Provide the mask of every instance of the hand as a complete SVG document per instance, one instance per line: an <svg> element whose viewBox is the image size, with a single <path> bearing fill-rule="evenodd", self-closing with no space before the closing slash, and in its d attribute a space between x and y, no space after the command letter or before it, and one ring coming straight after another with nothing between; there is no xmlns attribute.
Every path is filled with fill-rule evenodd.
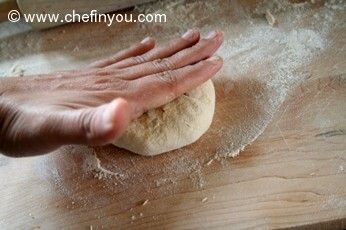
<svg viewBox="0 0 346 230"><path fill-rule="evenodd" d="M190 30L181 37L177 38L162 46L156 47L154 39L149 37L127 49L119 52L113 56L93 63L84 69L44 75L6 78L0 79L0 151L7 155L15 157L42 154L56 149L65 144L75 144L102 145L110 143L122 134L131 120L138 117L147 110L158 107L169 102L184 93L196 87L211 78L222 67L222 59L216 56L212 56L222 43L223 37L222 32L213 31L205 38L201 39L198 31Z"/></svg>

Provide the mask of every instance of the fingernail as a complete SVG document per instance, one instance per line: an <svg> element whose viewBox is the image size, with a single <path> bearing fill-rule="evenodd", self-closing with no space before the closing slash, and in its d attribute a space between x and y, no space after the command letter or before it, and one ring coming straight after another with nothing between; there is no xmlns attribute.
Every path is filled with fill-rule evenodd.
<svg viewBox="0 0 346 230"><path fill-rule="evenodd" d="M182 39L183 38L187 40L190 40L194 38L195 38L195 37L197 33L197 31L192 29L189 29L187 32L182 35Z"/></svg>
<svg viewBox="0 0 346 230"><path fill-rule="evenodd" d="M217 32L215 31L210 32L205 38L208 39L212 39L216 37L217 36Z"/></svg>
<svg viewBox="0 0 346 230"><path fill-rule="evenodd" d="M216 55L217 56L213 56L209 58L208 57L208 61L213 61L211 62L221 60L221 57L220 57Z"/></svg>
<svg viewBox="0 0 346 230"><path fill-rule="evenodd" d="M145 38L140 42L143 44L144 44L150 41L151 40L151 36L150 38L149 36Z"/></svg>

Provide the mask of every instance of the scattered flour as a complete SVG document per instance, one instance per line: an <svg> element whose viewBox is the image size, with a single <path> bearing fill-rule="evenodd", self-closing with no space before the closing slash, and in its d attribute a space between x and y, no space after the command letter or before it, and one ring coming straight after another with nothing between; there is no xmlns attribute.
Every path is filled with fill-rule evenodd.
<svg viewBox="0 0 346 230"><path fill-rule="evenodd" d="M221 82L226 93L237 90L241 92L242 103L246 109L239 108L229 109L230 117L225 119L222 127L214 127L215 136L221 136L215 160L227 156L236 156L247 145L256 139L264 130L273 116L285 99L289 90L307 77L308 73L299 71L328 46L326 38L333 26L331 22L334 14L329 8L322 8L318 14L331 16L331 21L317 21L305 26L300 25L301 21L301 16L310 11L309 3L298 4L287 1L265 1L254 10L254 15L265 15L267 10L280 16L280 27L271 27L260 17L249 18L238 9L236 3L229 1L199 1L195 2L183 1L159 1L159 2L138 7L138 12L164 12L170 20L169 30L179 33L192 26L201 27L203 32L213 28L220 28L225 33L225 41L218 53L225 61L222 73L217 76L214 82ZM224 19L234 15L240 18L236 23L230 24ZM152 28L149 24L146 28ZM257 72L253 72L255 66ZM238 118L243 120L238 122Z"/></svg>
<svg viewBox="0 0 346 230"><path fill-rule="evenodd" d="M142 206L144 206L148 204L149 200L147 198L142 204Z"/></svg>
<svg viewBox="0 0 346 230"><path fill-rule="evenodd" d="M322 206L321 209L335 209L333 208L337 209L340 216L341 218L344 213L344 209L346 208L346 199L345 201L344 197L339 197L334 195L330 195L326 197L325 201Z"/></svg>
<svg viewBox="0 0 346 230"><path fill-rule="evenodd" d="M267 10L265 16L268 22L271 26L275 26L277 23L277 21L273 14L269 11L271 10Z"/></svg>
<svg viewBox="0 0 346 230"><path fill-rule="evenodd" d="M122 180L126 179L126 174L118 172L114 172L109 170L105 168L101 165L101 162L96 153L92 154L94 155L88 155L84 163L84 167L85 171L93 171L95 172L94 177L100 179L105 179L114 177L115 178Z"/></svg>
<svg viewBox="0 0 346 230"><path fill-rule="evenodd" d="M133 27L123 33L128 33L119 38L119 44L124 44L138 40L137 31L145 31L166 40L192 27L199 27L203 34L212 29L218 28L224 32L226 40L217 54L224 58L225 63L223 69L214 80L215 84L225 96L225 100L220 99L217 103L226 103L230 115L221 121L217 121L208 134L218 141L217 151L210 156L208 146L201 152L196 153L185 149L177 150L174 155L160 156L160 161L153 161L135 156L125 155L122 159L124 168L117 167L117 160L108 158L88 149L83 156L85 174L78 172L76 181L87 178L88 173L93 173L99 183L105 182L106 188L112 188L110 192L122 190L135 193L132 189L140 187L144 191L150 191L154 188L162 194L172 193L181 180L189 178L195 188L203 188L207 182L203 177L204 167L219 162L227 162L229 156L234 157L262 133L286 98L291 88L304 80L308 74L303 68L329 48L328 35L339 25L334 23L335 14L345 9L341 1L328 1L323 8L314 9L309 6L313 3L294 4L287 1L265 1L264 5L256 8L251 18L238 1L195 1L173 0L147 4L137 8L137 12L166 13L169 21L165 25L138 24L143 30ZM100 30L96 28L95 42L84 44L80 36L86 34L81 25L81 33L73 33L67 28L61 32L68 40L59 39L59 28L44 32L28 32L26 28L20 25L8 32L0 31L0 76L12 76L16 73L34 74L81 67L101 54L105 54L114 47L113 43L104 45L103 36L99 36ZM63 176L64 170L52 168L50 173L54 175L55 183L66 196L70 196L79 189L78 184L73 181L67 186ZM268 8L279 22L277 27L270 27L263 16ZM153 167L145 174L139 166L144 160ZM108 28L103 31L107 36L118 35L116 29ZM66 41L63 45L51 48L47 43ZM231 103L234 93L239 99L239 105ZM306 15L312 15L308 23L301 23ZM84 200L85 204L95 197L91 195ZM107 204L108 200L99 199L95 202ZM114 180L122 184L114 190ZM138 198L128 196L128 203ZM25 33L20 38L16 38L16 33ZM107 156L115 153L113 148Z"/></svg>

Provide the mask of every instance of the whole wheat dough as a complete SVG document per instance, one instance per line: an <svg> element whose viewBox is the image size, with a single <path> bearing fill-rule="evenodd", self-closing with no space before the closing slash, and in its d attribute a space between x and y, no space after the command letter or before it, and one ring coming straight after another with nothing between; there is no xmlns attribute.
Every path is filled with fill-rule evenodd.
<svg viewBox="0 0 346 230"><path fill-rule="evenodd" d="M192 91L184 94L173 101L159 108L151 110L132 122L120 139L114 142L114 145L131 151L140 155L151 156L159 154L185 146L194 142L200 138L208 129L213 119L215 103L215 93L213 84L210 80Z"/></svg>

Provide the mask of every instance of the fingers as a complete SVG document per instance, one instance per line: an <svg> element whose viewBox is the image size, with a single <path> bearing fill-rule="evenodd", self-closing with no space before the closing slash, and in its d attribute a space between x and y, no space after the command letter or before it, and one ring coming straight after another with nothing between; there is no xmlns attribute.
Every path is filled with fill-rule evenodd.
<svg viewBox="0 0 346 230"><path fill-rule="evenodd" d="M183 49L187 48L195 44L199 39L199 33L196 29L192 29L187 31L184 35L169 42L169 43L151 50L148 52L142 55L135 57L128 58L118 62L109 67L110 68L124 68L159 59L160 59L171 56L172 55Z"/></svg>
<svg viewBox="0 0 346 230"><path fill-rule="evenodd" d="M74 112L69 111L61 116L57 116L50 122L58 122L57 128L53 123L51 127L56 127L54 131L55 139L61 140L62 144L79 144L98 145L102 145L110 143L117 138L124 132L130 121L130 107L126 100L122 99L116 99L110 103L94 108L81 109Z"/></svg>
<svg viewBox="0 0 346 230"><path fill-rule="evenodd" d="M134 91L138 93L138 97L134 98L134 101L138 103L136 105L137 111L135 111L137 117L138 115L150 109L158 107L171 101L184 93L193 89L206 81L216 74L222 66L223 62L221 58L216 56L210 58L197 63L197 64L186 66L182 68L152 75L134 80L132 83L134 83L133 87L135 87Z"/></svg>
<svg viewBox="0 0 346 230"><path fill-rule="evenodd" d="M90 67L95 68L102 68L128 58L141 55L145 53L154 48L155 44L154 38L148 37L136 44L127 49L121 51L115 54L115 55L102 60L97 61L91 64Z"/></svg>
<svg viewBox="0 0 346 230"><path fill-rule="evenodd" d="M121 70L124 79L128 80L132 80L141 77L174 69L178 69L187 65L193 64L212 56L221 45L223 41L223 34L217 31L213 31L203 39L193 46L182 50L169 57L148 62L137 65Z"/></svg>

